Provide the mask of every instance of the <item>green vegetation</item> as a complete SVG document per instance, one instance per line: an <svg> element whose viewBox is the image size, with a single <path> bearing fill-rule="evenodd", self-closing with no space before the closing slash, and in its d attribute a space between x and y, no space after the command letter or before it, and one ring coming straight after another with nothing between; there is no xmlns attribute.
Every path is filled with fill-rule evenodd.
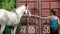
<svg viewBox="0 0 60 34"><path fill-rule="evenodd" d="M0 8L8 10L13 10L16 6L16 0L0 0Z"/></svg>

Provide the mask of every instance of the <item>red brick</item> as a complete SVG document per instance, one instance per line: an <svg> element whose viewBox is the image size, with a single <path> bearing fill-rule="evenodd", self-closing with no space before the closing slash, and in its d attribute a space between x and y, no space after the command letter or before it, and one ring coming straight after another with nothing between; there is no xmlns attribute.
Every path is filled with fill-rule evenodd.
<svg viewBox="0 0 60 34"><path fill-rule="evenodd" d="M48 0L41 0L44 1L50 1Z"/></svg>
<svg viewBox="0 0 60 34"><path fill-rule="evenodd" d="M59 2L51 2L51 8L59 8Z"/></svg>
<svg viewBox="0 0 60 34"><path fill-rule="evenodd" d="M49 8L49 2L43 2L42 4L42 8Z"/></svg>
<svg viewBox="0 0 60 34"><path fill-rule="evenodd" d="M60 8L60 3L59 2L53 2L53 1L58 1L58 0L42 0L42 1L52 1L52 2L42 2L42 5L40 4L39 8L40 7L40 16L49 16L50 15L50 10L48 10L51 7L51 8ZM35 3L34 2L31 2L31 1L34 1L34 0L27 0L27 1L30 1L27 3L29 7L29 9L34 9L34 5ZM21 5L26 4L26 0L18 0L17 6L21 6ZM38 19L35 18L31 18L29 19L29 22L38 24ZM37 15L38 13L37 13L38 11L30 10L33 15ZM56 14L59 16L60 16L60 10L59 9L55 9L56 10ZM46 20L42 20L42 21L40 20L40 24L42 24L46 22ZM36 7L38 9L38 2L36 3ZM21 19L22 22L26 20L26 18L25 19ZM42 8L48 8L46 11L45 9L43 10ZM23 3L20 3L22 1ZM40 33L41 33L41 30L40 30ZM42 28L41 26L40 28ZM38 0L35 0L38 1ZM25 4L24 1L25 1ZM51 3L51 6L50 6ZM41 0L40 0L41 1Z"/></svg>
<svg viewBox="0 0 60 34"><path fill-rule="evenodd" d="M49 0L52 1L60 1L58 0Z"/></svg>
<svg viewBox="0 0 60 34"><path fill-rule="evenodd" d="M42 16L49 16L50 15L50 11L44 10L46 11L42 11Z"/></svg>

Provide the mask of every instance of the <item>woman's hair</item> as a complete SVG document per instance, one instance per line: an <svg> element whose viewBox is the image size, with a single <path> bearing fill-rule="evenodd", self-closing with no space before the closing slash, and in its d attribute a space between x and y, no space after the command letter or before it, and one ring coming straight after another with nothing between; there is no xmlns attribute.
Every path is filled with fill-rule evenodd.
<svg viewBox="0 0 60 34"><path fill-rule="evenodd" d="M51 9L50 13L51 12L54 14L52 15L56 15L56 14L55 10Z"/></svg>

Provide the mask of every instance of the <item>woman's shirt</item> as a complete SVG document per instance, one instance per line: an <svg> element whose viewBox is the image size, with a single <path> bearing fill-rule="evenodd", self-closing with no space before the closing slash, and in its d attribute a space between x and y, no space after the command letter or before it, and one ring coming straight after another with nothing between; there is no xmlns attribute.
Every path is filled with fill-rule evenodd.
<svg viewBox="0 0 60 34"><path fill-rule="evenodd" d="M52 19L50 21L50 27L54 28L58 28L58 17L56 16L52 16Z"/></svg>

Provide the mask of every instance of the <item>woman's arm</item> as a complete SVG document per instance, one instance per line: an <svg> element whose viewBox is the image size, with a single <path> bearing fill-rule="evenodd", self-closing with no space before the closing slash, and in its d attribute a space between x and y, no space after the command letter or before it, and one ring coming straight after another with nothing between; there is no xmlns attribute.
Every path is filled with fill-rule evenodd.
<svg viewBox="0 0 60 34"><path fill-rule="evenodd" d="M43 17L40 16L40 19L51 19L52 17L51 16Z"/></svg>

